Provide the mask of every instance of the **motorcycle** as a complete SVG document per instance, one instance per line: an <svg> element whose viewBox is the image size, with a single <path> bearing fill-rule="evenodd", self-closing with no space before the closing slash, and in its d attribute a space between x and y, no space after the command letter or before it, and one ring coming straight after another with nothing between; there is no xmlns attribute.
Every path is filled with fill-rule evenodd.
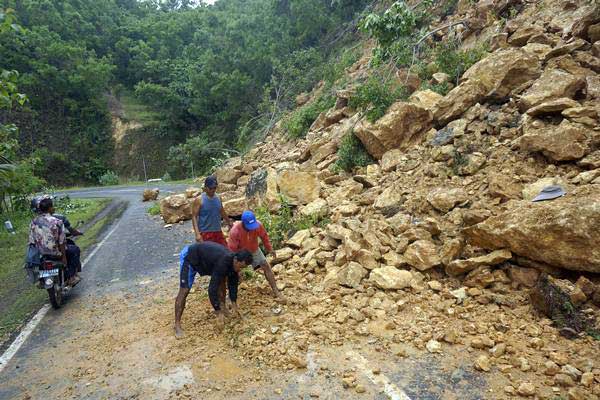
<svg viewBox="0 0 600 400"><path fill-rule="evenodd" d="M63 304L64 298L70 291L74 287L80 282L76 281L72 284L67 283L69 279L67 267L62 261L42 256L39 266L32 268L30 272L33 279L38 281L38 287L47 290L50 302L54 309L60 308ZM67 238L67 244L75 245L71 238Z"/></svg>

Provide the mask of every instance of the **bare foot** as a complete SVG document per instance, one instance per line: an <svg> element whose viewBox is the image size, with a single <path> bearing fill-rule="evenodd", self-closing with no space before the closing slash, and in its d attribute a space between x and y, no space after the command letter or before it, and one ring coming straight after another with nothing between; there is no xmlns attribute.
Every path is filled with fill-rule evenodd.
<svg viewBox="0 0 600 400"><path fill-rule="evenodd" d="M176 325L175 328L175 337L178 339L180 339L184 337L185 335L183 330L180 326Z"/></svg>
<svg viewBox="0 0 600 400"><path fill-rule="evenodd" d="M276 302L278 302L280 304L287 304L287 300L282 294L278 294L276 297Z"/></svg>

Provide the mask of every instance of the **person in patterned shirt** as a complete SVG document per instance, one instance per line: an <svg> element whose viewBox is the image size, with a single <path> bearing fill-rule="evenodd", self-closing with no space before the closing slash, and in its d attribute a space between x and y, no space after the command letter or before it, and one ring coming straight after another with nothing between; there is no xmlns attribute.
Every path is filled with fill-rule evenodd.
<svg viewBox="0 0 600 400"><path fill-rule="evenodd" d="M46 197L39 202L39 208L40 214L32 220L30 227L29 243L35 245L41 254L55 260L61 261L67 266L66 249L66 237L63 222L52 215L54 211L52 198Z"/></svg>

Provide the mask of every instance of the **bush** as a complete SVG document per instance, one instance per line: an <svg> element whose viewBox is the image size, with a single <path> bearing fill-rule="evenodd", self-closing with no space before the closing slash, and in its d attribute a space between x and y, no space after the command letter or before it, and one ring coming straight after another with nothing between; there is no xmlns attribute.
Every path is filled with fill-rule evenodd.
<svg viewBox="0 0 600 400"><path fill-rule="evenodd" d="M172 180L171 176L168 171L166 172L165 173L161 179L166 182L170 181Z"/></svg>
<svg viewBox="0 0 600 400"><path fill-rule="evenodd" d="M297 231L317 226L323 226L328 223L328 219L322 219L315 216L294 216L293 208L285 198L280 198L281 205L280 209L275 213L271 213L267 207L260 207L255 210L256 217L263 225L267 231L274 249L280 248L284 242L294 235Z"/></svg>
<svg viewBox="0 0 600 400"><path fill-rule="evenodd" d="M293 139L297 139L305 137L309 129L312 124L322 112L326 111L335 105L335 99L332 95L327 94L319 96L316 100L312 101L296 110L289 116L286 119L284 123L284 127L287 133L287 136Z"/></svg>
<svg viewBox="0 0 600 400"><path fill-rule="evenodd" d="M441 42L434 50L434 61L440 71L449 75L451 82L457 83L463 73L487 54L487 46L483 45L472 49L459 50L460 42L456 41Z"/></svg>
<svg viewBox="0 0 600 400"><path fill-rule="evenodd" d="M396 86L387 81L383 78L373 74L366 82L359 86L349 100L349 106L362 111L370 122L374 122L384 115L389 107L398 99L407 97L407 92L405 88L401 86Z"/></svg>
<svg viewBox="0 0 600 400"><path fill-rule="evenodd" d="M155 201L147 210L148 214L153 215L159 215L160 213L160 203Z"/></svg>
<svg viewBox="0 0 600 400"><path fill-rule="evenodd" d="M333 166L334 170L343 170L349 172L356 167L363 167L368 165L374 163L374 160L366 150L362 143L353 132L349 132L342 140L337 152L338 159Z"/></svg>
<svg viewBox="0 0 600 400"><path fill-rule="evenodd" d="M117 174L113 171L108 170L110 171L106 171L103 175L101 175L99 179L99 183L103 186L115 185L119 184L119 178Z"/></svg>

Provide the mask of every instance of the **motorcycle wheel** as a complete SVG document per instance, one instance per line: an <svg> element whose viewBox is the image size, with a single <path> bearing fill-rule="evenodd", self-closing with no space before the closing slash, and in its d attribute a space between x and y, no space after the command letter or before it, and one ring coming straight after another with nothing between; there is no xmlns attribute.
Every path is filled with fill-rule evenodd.
<svg viewBox="0 0 600 400"><path fill-rule="evenodd" d="M50 302L53 308L56 309L60 308L62 305L63 300L62 295L62 291L59 286L56 284L51 288L47 289L49 297Z"/></svg>

